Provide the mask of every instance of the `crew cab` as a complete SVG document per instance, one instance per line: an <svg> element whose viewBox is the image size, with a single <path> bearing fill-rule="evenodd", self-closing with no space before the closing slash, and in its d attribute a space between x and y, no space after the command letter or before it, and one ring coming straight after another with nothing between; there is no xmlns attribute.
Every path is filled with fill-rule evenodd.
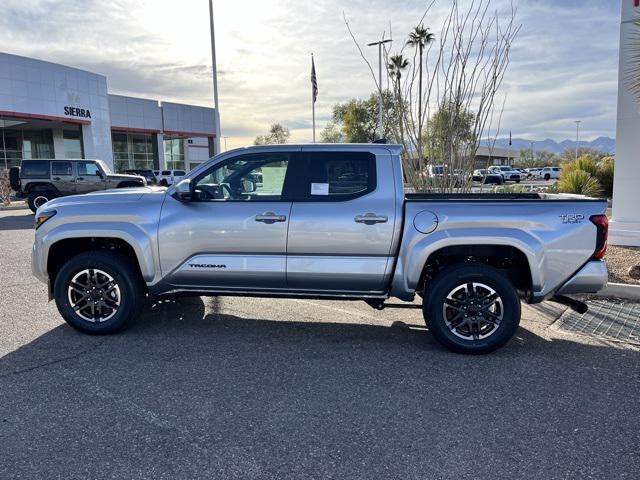
<svg viewBox="0 0 640 480"><path fill-rule="evenodd" d="M404 194L401 146L378 144L259 145L225 152L203 163L169 189L143 188L98 192L52 200L38 210L31 266L36 277L47 284L62 316L72 327L87 333L113 333L128 325L143 307L145 295L230 295L363 300L375 309L384 309L391 296L421 310L432 335L446 347L459 352L489 352L508 342L518 327L522 302L535 303L553 299L580 309L583 304L568 295L599 291L606 283L607 204L604 200L547 194Z"/></svg>
<svg viewBox="0 0 640 480"><path fill-rule="evenodd" d="M27 204L33 212L53 198L115 188L147 186L146 180L140 175L114 174L104 162L100 160L54 159L28 159L23 160L20 167L11 167L10 172L10 178L11 186L20 196L27 197Z"/></svg>

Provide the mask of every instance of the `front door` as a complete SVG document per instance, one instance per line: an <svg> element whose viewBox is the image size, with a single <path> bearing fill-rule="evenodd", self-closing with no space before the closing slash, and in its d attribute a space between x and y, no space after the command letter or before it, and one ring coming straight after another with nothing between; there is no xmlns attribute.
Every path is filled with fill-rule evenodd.
<svg viewBox="0 0 640 480"><path fill-rule="evenodd" d="M191 180L192 200L184 203L168 195L162 209L159 233L159 245L162 272L170 285L198 290L277 290L285 287L286 249L291 202L286 199L285 181L291 159L297 153L281 151L238 155L226 160L222 160Z"/></svg>
<svg viewBox="0 0 640 480"><path fill-rule="evenodd" d="M81 194L95 191L105 189L105 181L102 177L101 172L98 166L95 162L87 161L78 161L76 164L77 171L76 182L76 193Z"/></svg>
<svg viewBox="0 0 640 480"><path fill-rule="evenodd" d="M383 291L388 283L392 265L391 248L395 227L396 198L394 176L390 155L356 151L346 152L324 150L307 153L305 172L302 188L292 207L288 238L287 263L287 286L292 289L327 293L377 293Z"/></svg>
<svg viewBox="0 0 640 480"><path fill-rule="evenodd" d="M76 191L75 179L73 171L73 163L70 161L51 161L51 179L58 190L64 195L73 195Z"/></svg>

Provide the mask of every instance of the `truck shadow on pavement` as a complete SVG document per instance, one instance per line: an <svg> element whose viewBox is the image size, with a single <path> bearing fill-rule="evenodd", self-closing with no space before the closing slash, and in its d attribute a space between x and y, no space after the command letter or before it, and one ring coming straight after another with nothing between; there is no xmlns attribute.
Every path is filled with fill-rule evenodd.
<svg viewBox="0 0 640 480"><path fill-rule="evenodd" d="M497 471L511 478L563 478L583 476L618 478L633 469L633 453L640 437L637 430L624 427L638 419L636 401L639 391L637 379L640 363L637 352L564 340L549 341L521 327L509 345L490 355L466 356L445 351L420 327L398 324L391 326L323 322L258 320L217 311L217 300L194 297L158 302L129 329L119 335L96 337L82 335L63 324L0 359L1 437L14 439L5 443L5 460L0 472L21 472L21 453L28 450L31 478L53 474L51 465L62 465L64 475L142 477L161 471L184 477L215 475L228 478L339 477L494 478ZM58 461L68 451L75 452L67 462ZM95 445L109 445L98 457Z"/></svg>
<svg viewBox="0 0 640 480"><path fill-rule="evenodd" d="M34 214L30 212L28 214L20 215L6 215L0 216L0 230L15 230L30 229L34 229Z"/></svg>

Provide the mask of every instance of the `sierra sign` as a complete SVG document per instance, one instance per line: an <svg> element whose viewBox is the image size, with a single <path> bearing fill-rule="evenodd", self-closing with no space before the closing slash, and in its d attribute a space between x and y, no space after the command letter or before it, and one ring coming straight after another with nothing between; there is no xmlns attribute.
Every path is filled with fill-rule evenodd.
<svg viewBox="0 0 640 480"><path fill-rule="evenodd" d="M80 117L85 118L91 118L90 110L86 109L68 106L64 106L64 114L68 116Z"/></svg>

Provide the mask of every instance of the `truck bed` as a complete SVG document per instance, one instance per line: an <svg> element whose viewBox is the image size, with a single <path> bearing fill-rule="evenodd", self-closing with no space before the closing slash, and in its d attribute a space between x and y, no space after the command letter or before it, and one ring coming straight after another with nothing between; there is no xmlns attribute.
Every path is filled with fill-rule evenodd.
<svg viewBox="0 0 640 480"><path fill-rule="evenodd" d="M493 201L558 201L600 202L606 201L603 199L593 198L567 194L523 193L435 193L424 192L420 193L405 193L405 199L407 202L430 201Z"/></svg>

